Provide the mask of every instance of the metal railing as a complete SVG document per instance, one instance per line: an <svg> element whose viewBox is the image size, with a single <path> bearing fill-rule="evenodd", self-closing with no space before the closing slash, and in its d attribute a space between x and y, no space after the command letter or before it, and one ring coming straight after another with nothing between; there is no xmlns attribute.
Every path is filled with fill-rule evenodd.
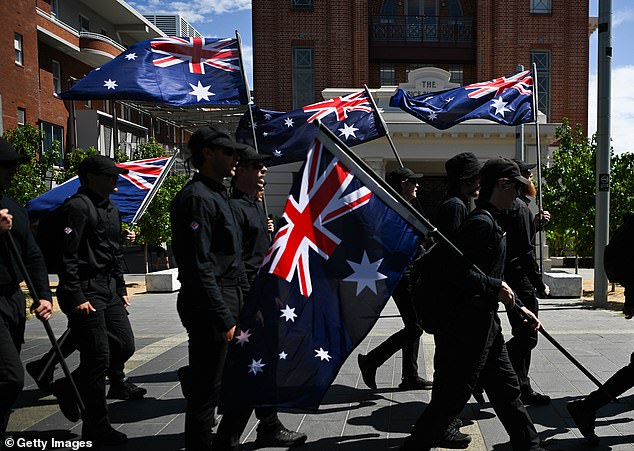
<svg viewBox="0 0 634 451"><path fill-rule="evenodd" d="M98 40L109 44L116 48L122 52L126 51L126 48L108 36L96 33L88 32L83 32L83 31L79 33L80 38L92 39L93 40Z"/></svg>
<svg viewBox="0 0 634 451"><path fill-rule="evenodd" d="M462 45L469 44L475 44L475 33L473 17L433 16L415 16L380 15L370 17L370 31L371 41L375 43L387 43L406 42L453 43Z"/></svg>

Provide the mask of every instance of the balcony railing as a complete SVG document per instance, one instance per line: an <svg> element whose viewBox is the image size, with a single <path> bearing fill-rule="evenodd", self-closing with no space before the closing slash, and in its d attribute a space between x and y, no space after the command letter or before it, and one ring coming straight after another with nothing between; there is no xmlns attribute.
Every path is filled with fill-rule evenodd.
<svg viewBox="0 0 634 451"><path fill-rule="evenodd" d="M83 31L79 33L80 38L99 41L106 43L114 47L120 52L125 52L126 48L116 41L109 37L104 35L90 32L85 32Z"/></svg>
<svg viewBox="0 0 634 451"><path fill-rule="evenodd" d="M424 16L410 16L380 15L371 17L370 26L371 41L380 44L409 42L453 44L463 46L472 46L475 42L475 33L472 17Z"/></svg>

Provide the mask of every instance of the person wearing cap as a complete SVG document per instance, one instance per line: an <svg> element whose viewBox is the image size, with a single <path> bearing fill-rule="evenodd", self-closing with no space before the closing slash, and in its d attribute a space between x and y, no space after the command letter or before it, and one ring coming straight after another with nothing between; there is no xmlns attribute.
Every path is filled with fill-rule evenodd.
<svg viewBox="0 0 634 451"><path fill-rule="evenodd" d="M524 305L537 316L538 312L538 301L536 295L536 290L542 298L549 293L549 287L543 283L539 266L536 261L534 247L537 228L541 223L531 211L529 207L530 200L529 196L534 197L536 192L535 187L531 179L531 171L536 165L514 160L518 165L521 174L529 180L529 185L523 185L519 197L514 200L511 208L506 211L502 217L502 224L507 234L507 247L505 269L505 279ZM536 347L538 339L538 332L528 326L516 315L509 311L509 320L512 327L512 336L506 344L510 360L518 376L521 392L521 399L525 404L534 405L547 405L551 399L546 395L537 392L532 388L530 379L528 374L531 360L531 351ZM548 212L542 212L540 217L549 218Z"/></svg>
<svg viewBox="0 0 634 451"><path fill-rule="evenodd" d="M0 138L0 439L0 443L4 443L4 438L12 406L22 389L24 382L24 372L19 355L24 338L24 332L26 321L26 300L19 285L24 279L19 264L11 250L8 234L12 237L40 298L38 308L33 310L39 319L47 321L52 313L52 298L44 259L32 235L26 210L14 200L5 195L5 191L9 188L16 173L19 164L27 161L28 157L19 155L5 138Z"/></svg>
<svg viewBox="0 0 634 451"><path fill-rule="evenodd" d="M432 389L432 382L419 376L417 363L420 340L423 329L413 302L413 293L415 278L413 267L416 260L422 257L423 253L421 250L407 268L392 295L405 327L395 333L366 355L358 354L358 363L364 383L371 389L376 390L376 372L379 367L400 349L402 353L402 378L399 388L408 390L417 389ZM387 173L386 180L407 202L413 203L417 198L417 193L419 182L423 175L415 173L407 167L402 167Z"/></svg>
<svg viewBox="0 0 634 451"><path fill-rule="evenodd" d="M515 297L509 285L503 280L506 244L505 234L499 224L503 210L510 208L522 185L529 181L522 177L516 164L509 159L497 158L486 162L480 172L480 193L476 209L465 220L455 235L455 243L469 261L482 270L483 274L454 254L451 268L438 283L456 287L456 296L448 299L445 307L449 313L445 316L447 324L435 334L436 352L434 363L435 373L431 400L403 446L403 450L428 450L434 447L458 448L467 447L469 442L460 435L448 434L448 425L462 410L468 401L477 382L481 383L490 399L493 407L510 437L511 447L515 450L541 450L540 440L530 416L521 401L518 380L508 358L497 311L499 301L511 308L515 303ZM532 327L536 329L541 326L538 320L526 307L521 307Z"/></svg>
<svg viewBox="0 0 634 451"><path fill-rule="evenodd" d="M129 304L123 273L122 235L120 213L109 197L116 189L118 176L129 172L117 166L112 159L102 155L91 155L80 162L77 169L80 185L79 190L60 207L65 236L62 248L62 262L57 293L61 309L68 316L68 324L80 354L80 365L72 374L86 407L82 417L82 439L98 444L110 445L123 444L127 439L126 435L114 429L110 423L106 401L106 372L110 377L110 387L137 388L124 379L123 369L125 362L134 354L134 338L126 309ZM72 421L77 421L81 416L68 379L63 378L52 383L51 389L58 399L63 414Z"/></svg>
<svg viewBox="0 0 634 451"><path fill-rule="evenodd" d="M273 221L266 217L263 204L259 197L264 189L267 168L265 164L271 156L258 154L254 149L248 148L241 156L231 183L232 188L230 202L237 225L238 234L242 247L242 256L248 281L252 283L270 245L270 238L273 231ZM306 434L289 430L281 423L276 407L255 407L255 409L248 408L240 412L226 412L219 426L214 445L215 449L232 449L238 446L240 438L253 411L258 420L256 445L260 447L276 446L285 447L300 445L307 440ZM250 309L250 303L247 299L244 309Z"/></svg>
<svg viewBox="0 0 634 451"><path fill-rule="evenodd" d="M193 133L188 143L191 154L191 161L197 172L175 197L170 207L173 252L178 268L178 276L181 286L177 300L177 309L182 323L188 334L189 372L189 382L182 386L187 402L185 422L185 445L187 450L212 450L212 428L215 424L214 410L217 405L223 367L229 343L233 338L238 315L249 286L242 261L238 229L229 201L229 195L223 183L224 178L234 175L239 156L248 149L247 145L236 143L231 134L221 127L207 126L198 129Z"/></svg>

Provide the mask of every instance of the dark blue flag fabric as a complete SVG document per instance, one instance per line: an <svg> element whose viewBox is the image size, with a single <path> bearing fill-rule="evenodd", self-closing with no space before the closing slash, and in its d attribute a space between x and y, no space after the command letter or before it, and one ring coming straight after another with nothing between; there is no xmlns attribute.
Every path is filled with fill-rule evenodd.
<svg viewBox="0 0 634 451"><path fill-rule="evenodd" d="M390 106L398 107L434 127L440 129L446 129L469 119L487 119L505 125L517 125L534 121L534 114L532 105L533 81L530 71L524 71L509 77L502 77L486 82L477 83L437 93L431 93L413 97L400 88L390 100Z"/></svg>
<svg viewBox="0 0 634 451"><path fill-rule="evenodd" d="M117 164L117 166L128 169L128 174L118 176L117 191L109 197L117 206L121 213L123 222L130 222L151 190L163 171L167 166L171 157L160 157ZM31 219L36 220L44 214L53 210L59 206L69 197L76 193L80 185L79 179L75 176L64 183L30 201L27 206L27 210Z"/></svg>
<svg viewBox="0 0 634 451"><path fill-rule="evenodd" d="M364 90L352 94L316 103L288 112L280 112L253 108L254 121L256 125L256 134L259 152L273 156L268 165L275 165L305 160L307 152L311 147L318 129L311 123L317 119L348 145L352 146L384 136L385 131ZM237 140L253 144L253 136L248 111L243 117L236 132Z"/></svg>
<svg viewBox="0 0 634 451"><path fill-rule="evenodd" d="M61 93L60 98L85 100L94 99L109 99L145 101L167 105L182 106L220 104L247 104L247 99L239 59L237 39L222 38L164 37L143 41L135 44L111 61L93 70L70 89Z"/></svg>
<svg viewBox="0 0 634 451"><path fill-rule="evenodd" d="M263 405L309 409L316 409L347 357L370 331L415 252L425 231L410 225L392 206L400 207L392 197L385 202L378 193L383 189L363 181L317 140L309 152L301 173L291 190L283 215L283 222L251 288L240 317L224 369L220 409L230 411Z"/></svg>

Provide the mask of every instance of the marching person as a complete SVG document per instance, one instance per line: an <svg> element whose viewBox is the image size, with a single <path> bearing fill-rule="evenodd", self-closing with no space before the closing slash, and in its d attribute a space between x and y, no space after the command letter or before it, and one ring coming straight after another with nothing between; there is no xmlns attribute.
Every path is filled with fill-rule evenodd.
<svg viewBox="0 0 634 451"><path fill-rule="evenodd" d="M266 217L260 196L263 191L267 169L265 165L268 156L258 154L249 147L240 158L232 183L232 190L230 202L236 221L242 247L242 258L249 283L253 282L270 244L270 235L273 231L273 221ZM253 410L258 421L256 443L260 447L268 446L287 447L303 444L307 439L306 434L289 430L280 422L276 407L257 407ZM251 408L237 415L226 413L218 428L218 433L213 446L217 449L234 449L238 446L240 437L251 414Z"/></svg>
<svg viewBox="0 0 634 451"><path fill-rule="evenodd" d="M181 378L186 376L189 381L182 389L187 400L185 427L185 444L188 451L212 450L212 428L215 423L215 410L228 343L233 339L237 319L248 285L241 257L241 248L235 220L229 201L229 195L223 183L224 178L234 175L237 162L248 146L236 142L228 131L220 127L208 126L195 131L188 142L192 164L198 171L173 199L170 209L173 251L178 267L181 286L177 300L177 309L182 323L188 334L189 367L187 372L181 372Z"/></svg>
<svg viewBox="0 0 634 451"><path fill-rule="evenodd" d="M423 330L416 310L413 303L413 292L415 280L415 275L413 270L414 262L412 262L396 287L392 295L403 321L404 327L389 337L382 343L366 355L358 354L358 363L362 377L366 385L373 390L377 389L375 377L377 369L394 354L400 349L402 350L402 380L398 388L409 390L418 389L432 389L432 382L419 376L417 363L420 340ZM387 173L386 180L389 185L402 195L405 200L411 203L416 199L420 179L424 176L414 173L410 168L402 167ZM414 260L422 257L420 252Z"/></svg>
<svg viewBox="0 0 634 451"><path fill-rule="evenodd" d="M542 298L549 294L549 287L543 283L539 267L536 261L534 247L536 234L550 218L550 214L546 210L535 216L529 208L531 200L529 196L534 198L536 194L536 189L533 183L531 170L537 164L528 164L514 159L517 164L523 177L529 180L529 185L522 185L520 196L513 201L513 206L503 214L503 226L507 234L507 248L505 268L505 280L517 295L525 307L538 316L538 301L536 295L536 290ZM524 404L535 405L546 405L551 401L548 396L534 390L528 377L532 350L536 347L538 339L538 332L530 327L511 311L508 315L512 330L512 337L506 342L509 358L518 377L521 391L521 399Z"/></svg>
<svg viewBox="0 0 634 451"><path fill-rule="evenodd" d="M120 213L108 197L115 192L119 175L128 173L127 169L119 168L112 159L101 155L90 155L78 165L78 174L81 185L76 194L63 205L64 238L61 269L57 294L62 309L68 318L68 323L80 353L80 365L73 373L85 406L83 415L82 438L102 445L118 445L127 441L127 436L113 428L110 423L106 401L106 374L110 375L110 390L134 391L139 388L124 379L123 369L126 361L134 354L134 337L128 317L129 301L123 275L122 235ZM52 390L58 399L62 411L68 419L76 422L79 418L79 410L67 379L63 378L53 383Z"/></svg>
<svg viewBox="0 0 634 451"><path fill-rule="evenodd" d="M486 391L496 412L510 437L511 445L515 451L541 449L539 437L528 413L519 398L520 392L517 378L508 358L497 312L499 301L512 308L516 300L512 291L503 279L506 244L505 235L499 224L501 211L510 207L522 184L529 184L512 160L497 158L488 161L480 171L480 196L477 202L478 208L467 217L456 234L455 242L466 258L485 273L480 273L453 254L448 257L449 267L457 269L436 283L454 284L460 280L456 295L447 301L445 320L435 335L436 346L434 384L430 402L417 422L410 436L403 446L403 450L428 450L433 447L466 448L470 442L463 435L448 427L465 406L478 380ZM540 327L539 321L528 309L522 308L534 328Z"/></svg>
<svg viewBox="0 0 634 451"><path fill-rule="evenodd" d="M18 154L6 139L0 137L0 441L4 445L5 434L12 406L22 389L24 382L24 370L19 356L24 338L26 319L26 300L19 285L25 279L8 241L10 232L39 297L39 306L32 311L43 321L48 321L52 314L52 298L44 259L32 235L26 210L13 200L5 195L16 173L19 164L29 159Z"/></svg>

